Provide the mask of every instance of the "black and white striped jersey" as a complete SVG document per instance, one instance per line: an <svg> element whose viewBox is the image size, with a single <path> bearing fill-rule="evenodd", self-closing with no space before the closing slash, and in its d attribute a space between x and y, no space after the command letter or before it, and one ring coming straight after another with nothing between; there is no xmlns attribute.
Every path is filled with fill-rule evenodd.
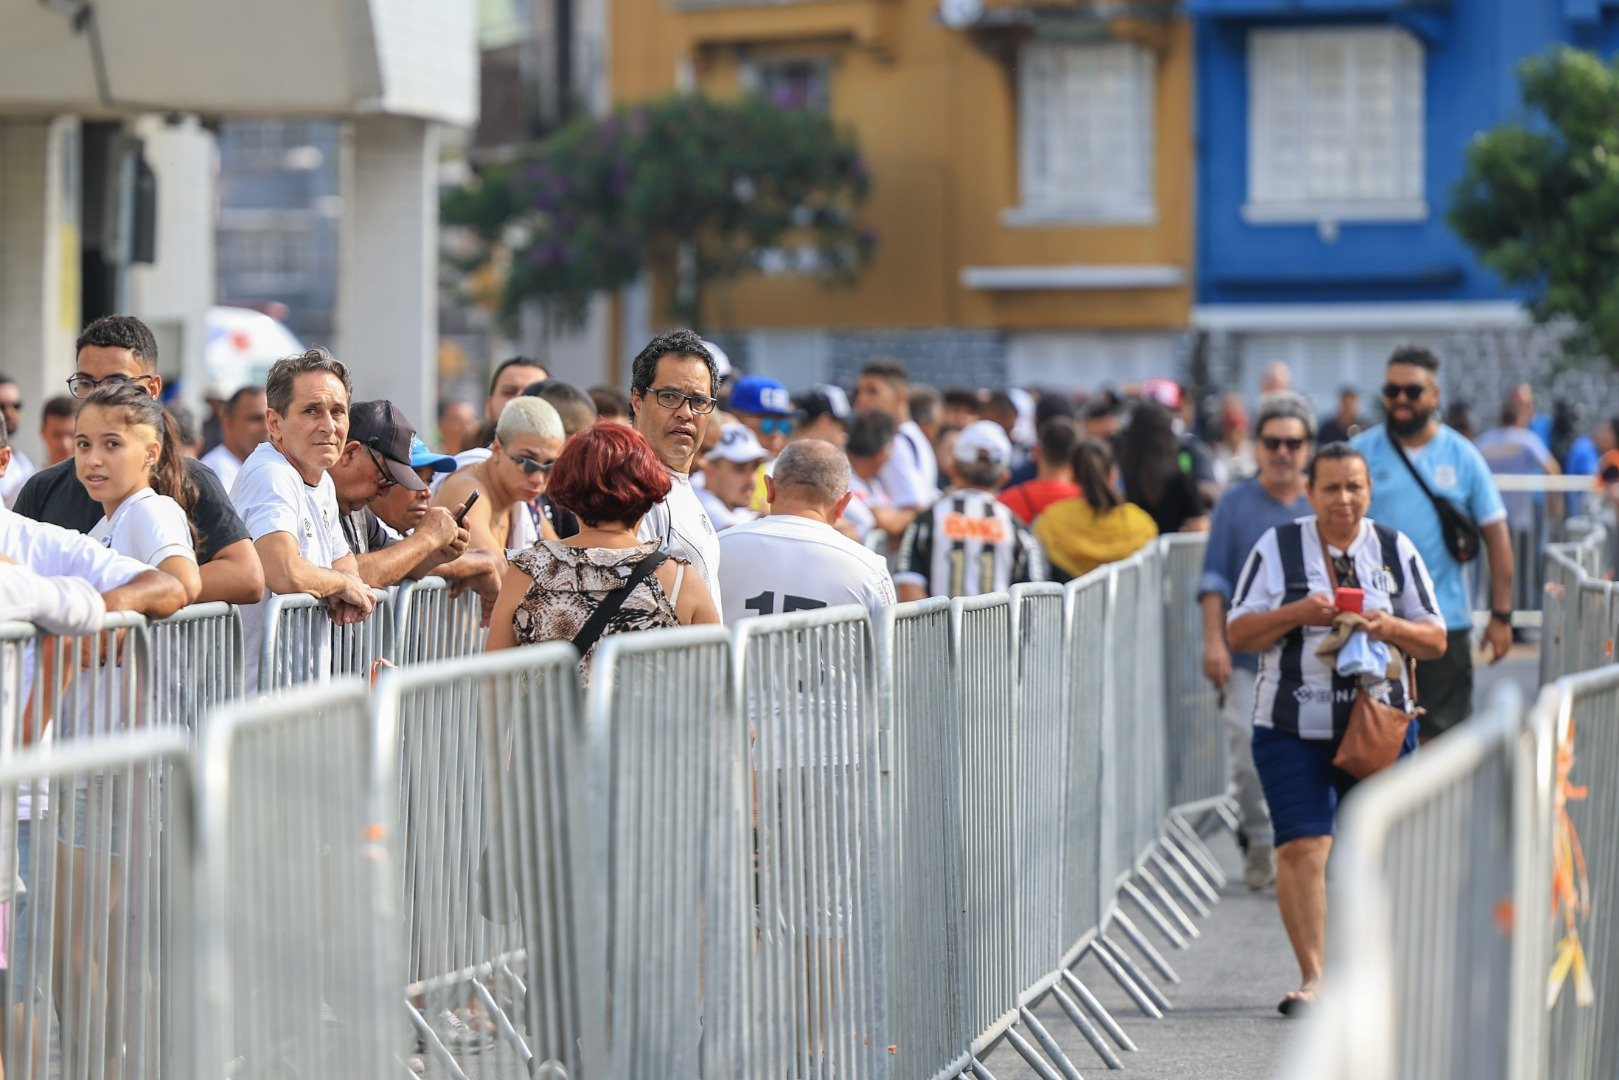
<svg viewBox="0 0 1619 1080"><path fill-rule="evenodd" d="M1044 560L1038 543L994 493L975 488L948 491L914 520L905 533L894 578L896 586L908 584L922 586L930 595L971 596L1007 590L1014 584L1047 579Z"/></svg>

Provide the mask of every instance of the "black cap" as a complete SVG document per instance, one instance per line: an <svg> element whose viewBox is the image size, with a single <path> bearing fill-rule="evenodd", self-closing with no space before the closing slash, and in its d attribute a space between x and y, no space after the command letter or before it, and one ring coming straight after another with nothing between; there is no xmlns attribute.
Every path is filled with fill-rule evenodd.
<svg viewBox="0 0 1619 1080"><path fill-rule="evenodd" d="M840 422L844 422L853 414L846 394L841 387L823 384L815 387L801 395L798 400L798 410L804 420L814 420L825 414Z"/></svg>
<svg viewBox="0 0 1619 1080"><path fill-rule="evenodd" d="M349 440L358 442L379 454L392 479L400 485L414 491L428 490L411 465L411 443L416 431L401 411L388 400L354 402L349 409Z"/></svg>

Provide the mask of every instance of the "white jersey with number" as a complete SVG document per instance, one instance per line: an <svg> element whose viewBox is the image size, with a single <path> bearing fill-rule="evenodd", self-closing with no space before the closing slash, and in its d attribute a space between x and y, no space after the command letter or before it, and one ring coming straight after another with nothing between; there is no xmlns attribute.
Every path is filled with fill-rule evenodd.
<svg viewBox="0 0 1619 1080"><path fill-rule="evenodd" d="M720 537L721 575L726 604L721 610L726 625L750 617L852 604L864 605L876 619L882 608L896 603L894 586L883 558L823 522L791 515L767 517L727 529Z"/></svg>
<svg viewBox="0 0 1619 1080"><path fill-rule="evenodd" d="M643 518L636 533L640 541L658 541L661 549L690 563L708 587L717 609L723 611L719 573L720 551L717 533L692 486L689 475L670 472L671 490L664 501L654 505Z"/></svg>
<svg viewBox="0 0 1619 1080"><path fill-rule="evenodd" d="M929 595L972 596L1008 590L1013 584L1046 580L1047 575L1040 545L994 493L977 489L949 490L910 524L902 541L895 583L922 586Z"/></svg>

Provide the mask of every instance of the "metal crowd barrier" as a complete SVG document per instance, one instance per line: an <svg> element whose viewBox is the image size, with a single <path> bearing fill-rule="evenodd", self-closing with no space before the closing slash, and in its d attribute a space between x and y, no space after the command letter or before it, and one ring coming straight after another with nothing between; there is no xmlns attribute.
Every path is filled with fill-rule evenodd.
<svg viewBox="0 0 1619 1080"><path fill-rule="evenodd" d="M244 696L243 631L238 610L232 605L218 602L187 607L169 618L148 623L146 629L152 663L152 675L159 715L195 734L200 731L202 720L211 712Z"/></svg>
<svg viewBox="0 0 1619 1080"><path fill-rule="evenodd" d="M376 607L361 623L343 626L332 623L325 600L304 594L272 595L266 602L258 663L259 688L266 693L305 683L321 682L335 676L356 675L371 679L381 661L395 662L395 625L392 596L386 591L375 591Z"/></svg>
<svg viewBox="0 0 1619 1080"><path fill-rule="evenodd" d="M199 926L204 1002L196 1028L198 1076L303 1077L313 1080L398 1076L413 1033L397 1003L404 970L394 829L397 733L382 722L373 726L365 683L344 679L236 706L208 718L201 749Z"/></svg>
<svg viewBox="0 0 1619 1080"><path fill-rule="evenodd" d="M1202 614L1198 593L1205 542L1203 537L1178 533L1160 540L1165 561L1164 642L1164 674L1168 707L1166 714L1170 743L1178 751L1169 758L1169 801L1176 807L1225 798L1229 781L1225 739L1220 721L1219 694L1203 673L1203 637Z"/></svg>
<svg viewBox="0 0 1619 1080"><path fill-rule="evenodd" d="M481 600L476 591L468 588L452 598L453 585L444 578L430 577L400 585L394 597L397 622L395 637L396 664L404 666L482 653L486 632L481 625Z"/></svg>

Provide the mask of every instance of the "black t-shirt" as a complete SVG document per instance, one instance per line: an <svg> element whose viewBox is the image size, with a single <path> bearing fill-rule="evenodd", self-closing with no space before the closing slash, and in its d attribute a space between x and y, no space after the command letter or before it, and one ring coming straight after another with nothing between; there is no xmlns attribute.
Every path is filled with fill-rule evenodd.
<svg viewBox="0 0 1619 1080"><path fill-rule="evenodd" d="M546 496L542 494L538 499L542 512L559 539L566 539L578 534L580 530L580 522L574 513L554 503Z"/></svg>
<svg viewBox="0 0 1619 1080"><path fill-rule="evenodd" d="M1127 493L1127 497L1138 505L1152 517L1161 535L1178 532L1187 520L1205 515L1207 510L1197 486L1197 480L1189 473L1178 471L1165 481L1161 495L1155 504L1148 503L1139 493Z"/></svg>
<svg viewBox="0 0 1619 1080"><path fill-rule="evenodd" d="M23 485L13 509L22 516L82 533L89 533L105 515L102 506L91 498L76 476L74 459L70 459L36 472ZM197 554L199 564L208 562L224 548L249 536L216 474L198 461L187 459L186 465L199 497L189 516L201 540Z"/></svg>

